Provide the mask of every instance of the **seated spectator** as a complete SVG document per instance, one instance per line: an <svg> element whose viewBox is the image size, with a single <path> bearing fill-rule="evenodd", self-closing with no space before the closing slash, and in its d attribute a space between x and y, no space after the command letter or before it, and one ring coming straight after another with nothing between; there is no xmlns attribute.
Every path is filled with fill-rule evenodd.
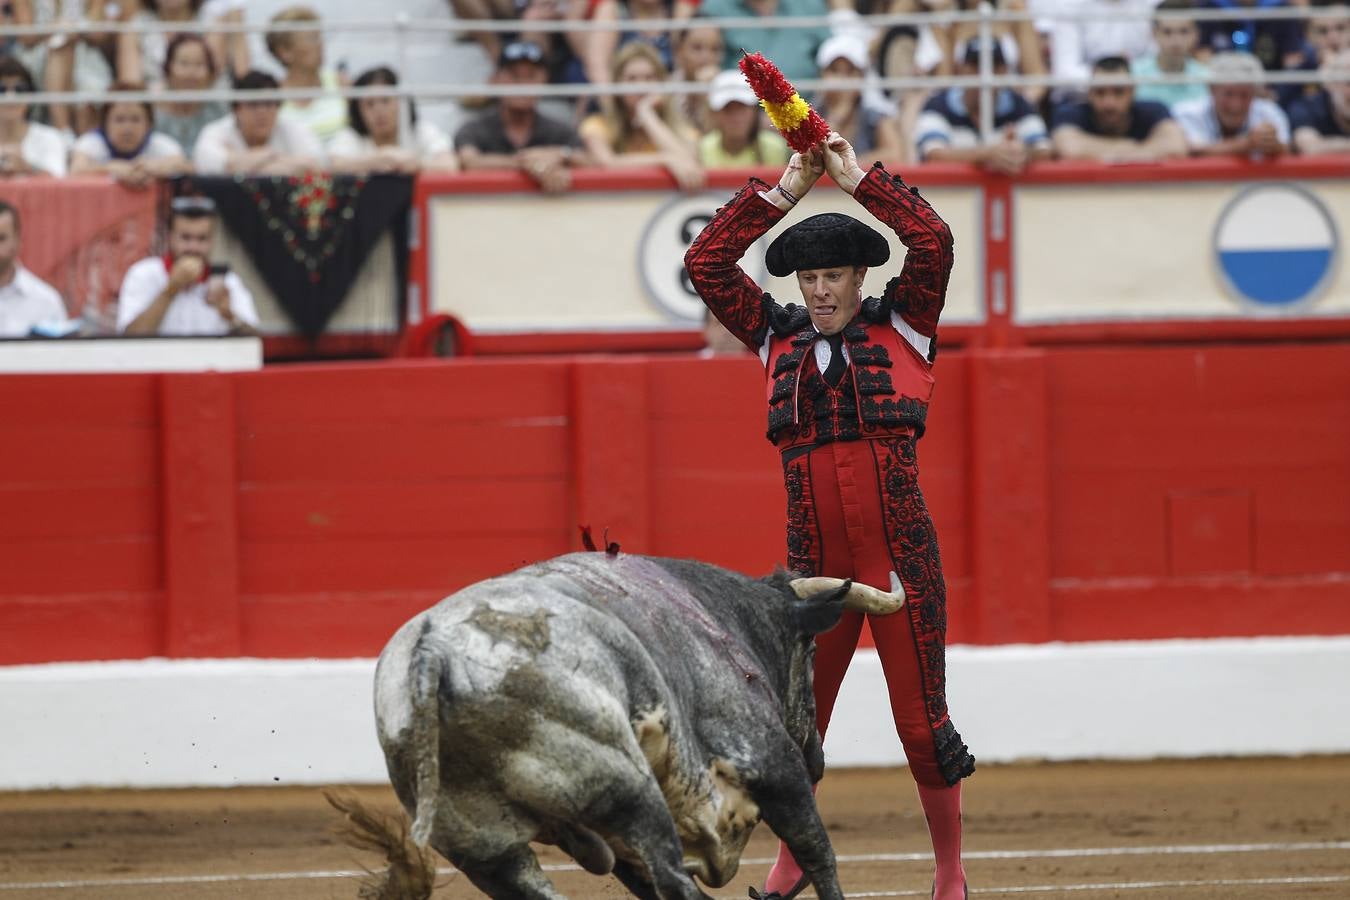
<svg viewBox="0 0 1350 900"><path fill-rule="evenodd" d="M836 89L826 87L823 91L819 102L820 112L832 129L848 140L856 152L858 163L866 169L877 158L890 162L909 162L898 122L891 109L881 103L868 104L867 94L858 89ZM817 55L820 78L827 82L864 79L870 71L870 58L866 41L855 33L836 34L822 44Z"/></svg>
<svg viewBox="0 0 1350 900"><path fill-rule="evenodd" d="M706 26L689 28L677 34L675 41L675 66L671 79L677 81L710 84L721 68L725 46L719 29ZM688 93L680 96L677 100L681 114L701 133L705 134L714 127L709 112L707 95Z"/></svg>
<svg viewBox="0 0 1350 900"><path fill-rule="evenodd" d="M1291 8L1291 4L1285 0L1197 0L1197 9L1232 10L1233 20L1201 20L1199 45L1203 53L1243 52L1253 54L1266 71L1275 71L1296 67L1301 60L1304 43L1304 27L1302 18L1272 18L1254 19L1244 18L1243 11L1250 8Z"/></svg>
<svg viewBox="0 0 1350 900"><path fill-rule="evenodd" d="M917 147L921 160L970 162L988 170L1003 174L1017 174L1034 161L1050 158L1051 146L1044 122L1025 98L1007 88L995 91L994 127L997 133L986 143L980 132L980 92L978 88L954 87L937 92L926 104L917 124ZM979 43L970 43L956 75L978 74ZM992 50L994 74L1006 73L1007 65L999 45L994 44Z"/></svg>
<svg viewBox="0 0 1350 900"><path fill-rule="evenodd" d="M202 0L141 0L127 4L134 11L129 20L134 24L175 24L180 27L176 31L144 30L119 32L116 37L116 65L117 81L124 83L143 83L152 87L159 87L165 68L168 44L174 39L185 34L194 34L201 31L199 13Z"/></svg>
<svg viewBox="0 0 1350 900"><path fill-rule="evenodd" d="M506 21L520 19L520 11L516 0L449 0L455 19L469 21ZM499 57L502 47L502 32L474 31L464 35L478 43L490 61Z"/></svg>
<svg viewBox="0 0 1350 900"><path fill-rule="evenodd" d="M1300 99L1290 111L1290 125L1293 131L1293 140L1298 152L1310 155L1350 153L1350 80L1334 81L1327 78L1321 93ZM1350 46L1327 58L1323 64L1322 73L1331 76L1350 77Z"/></svg>
<svg viewBox="0 0 1350 900"><path fill-rule="evenodd" d="M721 69L737 68L742 47L751 52L759 52L774 62L789 81L812 79L816 74L815 56L820 46L830 35L830 28L822 26L801 28L780 28L773 26L736 27L723 29L725 48ZM828 11L824 0L702 0L697 15L709 18L785 17L825 17Z"/></svg>
<svg viewBox="0 0 1350 900"><path fill-rule="evenodd" d="M132 188L144 188L157 178L185 174L192 169L178 141L154 130L154 111L150 103L142 101L120 101L113 99L101 106L98 128L80 137L72 148L70 174L108 174L117 182ZM139 85L114 84L111 93L143 90Z"/></svg>
<svg viewBox="0 0 1350 900"><path fill-rule="evenodd" d="M1087 80L1094 61L1109 56L1119 56L1131 60L1147 55L1153 48L1150 18L1158 0L1078 0L1062 6L1073 12L1115 14L1117 18L1077 19L1057 19L1050 31L1051 73L1056 77ZM1130 18L1119 18L1120 13L1134 13ZM1072 93L1060 89L1057 94Z"/></svg>
<svg viewBox="0 0 1350 900"><path fill-rule="evenodd" d="M324 48L321 32L316 28L312 30L279 30L268 32L266 39L268 50L286 70L281 83L284 88L322 88L326 93L316 100L286 100L281 107L280 116L283 121L290 121L305 126L326 145L347 123L347 105L340 92L341 86L336 72L323 67ZM308 6L291 6L274 15L269 22L274 25L320 22L318 14Z"/></svg>
<svg viewBox="0 0 1350 900"><path fill-rule="evenodd" d="M1070 102L1056 109L1052 140L1057 156L1066 159L1090 159L1106 162L1151 161L1187 155L1186 137L1161 102L1135 100L1133 87L1128 85L1091 84L1088 89L1086 102ZM1107 57L1095 63L1094 74L1127 76L1130 71L1130 62L1120 57Z"/></svg>
<svg viewBox="0 0 1350 900"><path fill-rule="evenodd" d="M411 174L423 169L457 170L458 162L448 136L433 124L418 119L415 102L394 97L349 98L348 125L334 139L330 147L333 169L340 171L362 173L396 172ZM387 67L377 67L361 74L354 83L355 87L399 84L395 73ZM410 128L407 133L401 133L401 104L407 103Z"/></svg>
<svg viewBox="0 0 1350 900"><path fill-rule="evenodd" d="M604 18L618 23L616 30L611 32L600 31L592 32L593 38L604 40L607 45L597 52L607 52L610 60L619 48L633 41L640 41L650 44L658 51L663 66L669 71L674 68L674 46L671 33L666 30L646 27L643 23L649 20L663 20L672 18L674 14L674 0L598 0L596 18ZM602 15L600 8L606 7L611 10Z"/></svg>
<svg viewBox="0 0 1350 900"><path fill-rule="evenodd" d="M565 33L578 63L564 80L608 84L610 62L620 47L636 39L652 44L660 54L663 65L669 72L676 69L675 49L682 33L644 26L645 21L667 19L689 19L694 13L701 0L567 0L564 18L574 20L588 20L594 23L611 23L613 28ZM715 74L722 61L720 55L711 74Z"/></svg>
<svg viewBox="0 0 1350 900"><path fill-rule="evenodd" d="M216 336L257 333L258 319L252 295L237 275L210 264L215 228L214 204L206 198L180 197L171 202L168 225L168 255L148 257L132 265L123 279L118 300L117 330L128 335Z"/></svg>
<svg viewBox="0 0 1350 900"><path fill-rule="evenodd" d="M294 122L279 120L279 101L272 99L258 100L235 100L232 104L232 113L205 126L202 130L193 151L193 162L198 175L240 174L253 175L292 175L323 166L324 154L319 140L308 128ZM276 89L279 85L273 77L263 72L253 71L246 74L235 86L240 91Z"/></svg>
<svg viewBox="0 0 1350 900"><path fill-rule="evenodd" d="M19 38L18 58L32 74L35 83L42 85L44 91L98 93L106 90L115 78L110 61L115 53L115 35L99 27L101 23L123 17L133 8L104 0L29 0L16 6L16 20L22 24L79 23L80 29L59 33L28 35ZM50 125L70 137L93 128L98 112L91 102L75 104L52 104L46 108L46 119Z"/></svg>
<svg viewBox="0 0 1350 900"><path fill-rule="evenodd" d="M1350 48L1350 6L1343 0L1333 0L1325 5L1314 5L1311 17L1306 20L1306 40L1300 64L1289 68L1310 72L1317 72L1324 61L1334 56L1343 49ZM1277 98L1286 111L1292 112L1292 105L1302 97L1318 95L1321 90L1320 80L1297 84L1284 84L1276 86Z"/></svg>
<svg viewBox="0 0 1350 900"><path fill-rule="evenodd" d="M699 163L706 168L719 168L749 166L785 166L792 153L776 129L765 127L758 100L740 70L727 70L718 74L712 81L708 97L714 128L699 140Z"/></svg>
<svg viewBox="0 0 1350 900"><path fill-rule="evenodd" d="M51 127L32 121L33 108L27 104L0 104L0 176L48 175L63 176L67 171L67 142L62 133ZM0 93L13 94L30 94L36 92L32 77L23 64L13 57L0 57Z"/></svg>
<svg viewBox="0 0 1350 900"><path fill-rule="evenodd" d="M5 201L0 199L0 338L27 337L35 326L64 321L68 316L60 293L24 268L19 259L21 244L21 222L17 208Z"/></svg>
<svg viewBox="0 0 1350 900"><path fill-rule="evenodd" d="M956 70L958 61L964 58L966 45L978 39L980 23L972 21L921 26L917 30L917 42L914 48L913 66L919 73L949 75ZM992 22L992 32L1010 69L1026 75L1044 75L1047 70L1041 39L1031 18L1015 22ZM892 12L943 11L974 11L978 5L974 0L904 0L903 4L893 4ZM1027 0L998 0L997 6L1000 12L1025 12ZM1036 86L1018 90L1033 104L1038 102L1047 90L1044 86ZM887 46L886 53L895 53L894 46Z"/></svg>
<svg viewBox="0 0 1350 900"><path fill-rule="evenodd" d="M185 34L175 36L166 47L164 66L164 83L168 92L206 90L216 84L217 74L213 58L205 40L199 35ZM186 150L193 148L202 129L211 122L224 116L228 110L224 103L218 101L202 102L188 102L172 99L159 101L156 112L156 130L173 138Z"/></svg>
<svg viewBox="0 0 1350 900"><path fill-rule="evenodd" d="M213 31L205 36L217 68L225 80L232 81L245 75L252 67L249 43L250 35L244 31L228 32ZM203 0L198 13L199 21L230 25L242 25L245 21L245 7L248 0Z"/></svg>
<svg viewBox="0 0 1350 900"><path fill-rule="evenodd" d="M508 169L522 171L548 193L558 193L569 189L571 181L569 166L584 166L588 158L580 149L580 137L570 124L549 118L538 111L538 98L531 96L502 97L494 107L461 127L453 140L465 170ZM518 41L504 45L492 83L508 85L544 85L548 77L543 51L534 43Z"/></svg>
<svg viewBox="0 0 1350 900"><path fill-rule="evenodd" d="M523 41L536 44L542 51L550 83L583 83L591 79L593 61L587 57L597 38L607 33L593 31L523 30L498 34L498 48L504 42ZM535 26L545 23L560 23L569 18L592 21L601 13L601 7L593 0L517 0L516 18Z"/></svg>
<svg viewBox="0 0 1350 900"><path fill-rule="evenodd" d="M1247 53L1227 52L1218 54L1211 61L1211 77L1224 79L1251 77L1251 82L1215 83L1210 86L1210 97L1178 104L1172 112L1185 132L1192 155L1229 155L1273 157L1288 151L1289 125L1286 115L1274 101L1256 96L1256 82L1264 75L1257 58Z"/></svg>
<svg viewBox="0 0 1350 900"><path fill-rule="evenodd" d="M1204 79L1209 69L1194 57L1199 37L1199 29L1194 20L1170 17L1153 19L1152 31L1157 47L1157 53L1134 58L1131 68L1133 74L1140 77L1171 75L1183 75L1192 80L1186 84L1141 84L1136 87L1136 100L1160 102L1169 108L1182 101L1202 99L1209 93ZM1171 12L1193 9L1192 0L1163 0L1156 9L1160 12Z"/></svg>
<svg viewBox="0 0 1350 900"><path fill-rule="evenodd" d="M679 117L671 97L658 93L603 96L600 112L587 117L580 125L579 134L595 165L608 168L661 165L665 167L683 190L697 190L705 184L704 175L697 162L696 134L691 126ZM626 45L615 54L610 76L615 84L659 84L668 78L655 48L639 42Z"/></svg>

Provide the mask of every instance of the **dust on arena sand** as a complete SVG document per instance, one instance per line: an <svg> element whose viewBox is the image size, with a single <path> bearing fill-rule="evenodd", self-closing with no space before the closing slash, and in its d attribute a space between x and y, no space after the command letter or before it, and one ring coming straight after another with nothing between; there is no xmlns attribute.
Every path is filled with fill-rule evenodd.
<svg viewBox="0 0 1350 900"><path fill-rule="evenodd" d="M973 897L1005 896L1209 900L1251 900L1292 897L1350 898L1350 757L983 766L967 785L965 850ZM0 793L0 900L70 896L112 900L237 897L312 900L356 897L359 869L380 867L379 859L344 846L330 831L338 817L315 787L226 790ZM911 782L905 770L834 770L820 789L820 804L840 859L841 881L849 897L928 897L931 868L927 839ZM572 898L617 898L626 896L615 880L583 874L551 847L539 850L558 888ZM738 876L725 888L709 891L718 898L745 897L747 885L760 883L776 845L764 826L757 828ZM479 896L462 876L444 870L434 897L449 900ZM355 793L368 804L389 810L396 806L389 789L359 788Z"/></svg>

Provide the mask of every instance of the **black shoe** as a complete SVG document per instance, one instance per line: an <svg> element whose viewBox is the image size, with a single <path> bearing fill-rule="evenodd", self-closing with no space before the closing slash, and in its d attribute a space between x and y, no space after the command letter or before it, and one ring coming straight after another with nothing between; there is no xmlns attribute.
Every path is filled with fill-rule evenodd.
<svg viewBox="0 0 1350 900"><path fill-rule="evenodd" d="M799 895L810 883L810 874L803 873L800 879L785 893L774 891L766 893L762 893L754 888L749 888L749 897L753 900L791 900Z"/></svg>

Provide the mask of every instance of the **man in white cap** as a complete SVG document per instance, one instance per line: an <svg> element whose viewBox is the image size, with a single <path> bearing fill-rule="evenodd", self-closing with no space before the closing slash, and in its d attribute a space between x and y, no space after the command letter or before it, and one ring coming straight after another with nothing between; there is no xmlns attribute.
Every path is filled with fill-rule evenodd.
<svg viewBox="0 0 1350 900"><path fill-rule="evenodd" d="M1224 52L1214 56L1210 63L1210 94L1207 98L1177 104L1172 112L1185 133L1191 155L1203 156L1276 157L1288 151L1290 137L1289 122L1285 113L1274 101L1256 96L1257 84L1263 77L1264 71L1255 56L1239 52Z"/></svg>
<svg viewBox="0 0 1350 900"><path fill-rule="evenodd" d="M775 129L764 127L763 115L756 97L740 70L726 70L716 74L711 83L707 99L713 128L700 139L698 147L699 163L706 168L721 168L766 165L781 166L787 163L790 152L785 142Z"/></svg>
<svg viewBox="0 0 1350 900"><path fill-rule="evenodd" d="M872 160L901 161L904 153L904 144L898 122L886 100L867 88L825 88L819 104L821 115L833 129L849 141L862 164L867 166ZM817 53L816 60L820 78L826 81L860 81L867 77L872 67L866 39L854 32L845 32L834 35L823 43Z"/></svg>

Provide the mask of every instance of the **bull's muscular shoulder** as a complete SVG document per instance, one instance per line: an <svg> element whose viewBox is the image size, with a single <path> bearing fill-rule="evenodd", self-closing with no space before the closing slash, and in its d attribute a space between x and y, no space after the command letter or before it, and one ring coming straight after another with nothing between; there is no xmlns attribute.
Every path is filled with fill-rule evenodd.
<svg viewBox="0 0 1350 900"><path fill-rule="evenodd" d="M793 303L783 306L773 301L771 295L765 294L765 305L769 327L776 336L785 337L796 333L805 327L810 321L809 311L803 306Z"/></svg>

